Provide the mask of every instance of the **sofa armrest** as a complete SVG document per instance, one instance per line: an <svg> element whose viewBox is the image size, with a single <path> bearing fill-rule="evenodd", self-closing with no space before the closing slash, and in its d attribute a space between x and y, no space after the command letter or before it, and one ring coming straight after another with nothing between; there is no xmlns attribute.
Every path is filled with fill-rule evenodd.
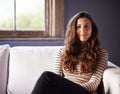
<svg viewBox="0 0 120 94"><path fill-rule="evenodd" d="M105 94L120 94L120 68L118 67L109 67L104 71L103 78L103 82L104 86Z"/></svg>
<svg viewBox="0 0 120 94"><path fill-rule="evenodd" d="M7 77L8 73L7 75L8 65L8 61L10 46L6 44L4 45L0 45L0 94L6 94L6 88L7 84L6 86L7 82Z"/></svg>

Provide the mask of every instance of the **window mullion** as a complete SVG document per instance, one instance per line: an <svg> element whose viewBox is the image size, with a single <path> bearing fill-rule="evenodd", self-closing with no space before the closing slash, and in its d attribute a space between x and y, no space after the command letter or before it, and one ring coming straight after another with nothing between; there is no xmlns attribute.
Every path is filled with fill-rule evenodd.
<svg viewBox="0 0 120 94"><path fill-rule="evenodd" d="M13 20L14 31L16 31L16 0L14 0L14 22Z"/></svg>

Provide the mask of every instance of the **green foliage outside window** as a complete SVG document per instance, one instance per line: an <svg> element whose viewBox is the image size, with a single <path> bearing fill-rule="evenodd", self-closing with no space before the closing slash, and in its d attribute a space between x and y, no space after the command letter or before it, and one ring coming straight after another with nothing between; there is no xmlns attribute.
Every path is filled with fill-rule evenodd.
<svg viewBox="0 0 120 94"><path fill-rule="evenodd" d="M44 16L43 18L42 14L38 13L35 14L28 14L20 15L17 17L16 18L16 29L19 30L34 30L32 29L37 30L44 30L45 29L44 25L45 26ZM0 29L5 30L13 30L13 22L14 22L12 18L10 18L4 22L0 22Z"/></svg>

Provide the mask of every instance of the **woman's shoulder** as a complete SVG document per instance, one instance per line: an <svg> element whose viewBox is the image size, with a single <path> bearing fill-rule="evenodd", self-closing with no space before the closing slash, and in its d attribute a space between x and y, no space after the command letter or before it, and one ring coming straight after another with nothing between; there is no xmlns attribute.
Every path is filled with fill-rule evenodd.
<svg viewBox="0 0 120 94"><path fill-rule="evenodd" d="M63 50L65 50L65 46L64 46L60 48L61 52Z"/></svg>
<svg viewBox="0 0 120 94"><path fill-rule="evenodd" d="M100 48L100 53L101 55L105 55L108 56L108 51L106 49L102 48Z"/></svg>
<svg viewBox="0 0 120 94"><path fill-rule="evenodd" d="M58 51L59 54L60 52L60 54L64 52L65 50L65 46L61 47Z"/></svg>
<svg viewBox="0 0 120 94"><path fill-rule="evenodd" d="M100 48L100 52L107 53L109 52L105 49L103 48L102 48Z"/></svg>

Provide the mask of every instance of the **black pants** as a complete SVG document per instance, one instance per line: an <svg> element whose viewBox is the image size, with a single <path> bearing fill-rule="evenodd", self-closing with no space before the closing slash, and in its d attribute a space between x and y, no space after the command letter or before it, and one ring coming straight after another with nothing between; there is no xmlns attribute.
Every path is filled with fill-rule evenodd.
<svg viewBox="0 0 120 94"><path fill-rule="evenodd" d="M51 72L44 72L40 77L37 82L32 92L32 94L93 94L81 86L72 82L73 81L70 81Z"/></svg>

